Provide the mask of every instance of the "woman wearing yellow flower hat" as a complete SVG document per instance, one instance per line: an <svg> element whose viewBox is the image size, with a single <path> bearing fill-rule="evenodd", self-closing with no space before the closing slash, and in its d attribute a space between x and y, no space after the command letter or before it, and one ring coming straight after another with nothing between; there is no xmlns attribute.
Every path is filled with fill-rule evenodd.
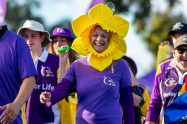
<svg viewBox="0 0 187 124"><path fill-rule="evenodd" d="M133 100L131 88L131 76L130 71L126 62L122 58L126 51L126 45L124 39L128 31L129 25L128 21L117 15L113 15L113 11L107 6L103 4L99 4L94 7L90 9L88 15L83 15L73 20L72 25L74 33L77 37L72 44L72 48L79 53L85 55L85 57L81 59L74 61L68 69L64 77L57 87L55 87L53 91L49 92L43 92L40 96L40 101L43 103L47 103L47 105L52 105L59 101L68 95L73 87L75 87L77 92L78 98L77 110L76 119L76 124L123 124L121 123L130 124L134 124L134 115ZM122 117L124 118L125 122L122 122Z"/></svg>

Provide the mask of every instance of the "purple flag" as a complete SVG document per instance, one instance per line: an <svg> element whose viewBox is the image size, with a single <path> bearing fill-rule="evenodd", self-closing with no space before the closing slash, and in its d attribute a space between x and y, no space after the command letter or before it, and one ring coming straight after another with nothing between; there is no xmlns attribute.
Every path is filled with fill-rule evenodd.
<svg viewBox="0 0 187 124"><path fill-rule="evenodd" d="M4 0L0 0L0 26L4 25L5 23L6 7L7 3L6 2L8 1Z"/></svg>
<svg viewBox="0 0 187 124"><path fill-rule="evenodd" d="M156 68L155 68L148 73L140 78L137 79L139 83L141 83L145 85L151 95L152 91L153 85L154 84L154 80L156 73Z"/></svg>

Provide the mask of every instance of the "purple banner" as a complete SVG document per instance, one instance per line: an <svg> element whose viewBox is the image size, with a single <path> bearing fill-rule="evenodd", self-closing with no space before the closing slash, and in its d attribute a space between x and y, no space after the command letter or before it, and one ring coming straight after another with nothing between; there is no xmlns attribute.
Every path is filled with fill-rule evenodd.
<svg viewBox="0 0 187 124"><path fill-rule="evenodd" d="M155 75L156 73L156 69L155 68L148 73L140 78L137 79L138 83L141 83L145 85L145 87L148 89L150 96L151 94L154 82Z"/></svg>

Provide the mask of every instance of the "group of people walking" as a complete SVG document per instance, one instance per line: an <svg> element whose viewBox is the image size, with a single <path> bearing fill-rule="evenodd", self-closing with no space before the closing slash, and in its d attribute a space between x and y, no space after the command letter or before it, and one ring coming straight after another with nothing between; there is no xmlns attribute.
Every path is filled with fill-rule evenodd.
<svg viewBox="0 0 187 124"><path fill-rule="evenodd" d="M121 16L114 14L111 8L103 4L98 4L90 9L87 15L82 15L72 21L73 34L67 27L55 27L50 34L41 23L35 20L26 20L16 33L9 30L5 24L0 25L0 93L0 123L7 124L7 123L20 124L24 123L31 124L116 124L149 124L164 123L168 124L173 123L186 123L186 113L183 115L181 108L176 106L178 98L184 100L187 87L184 81L187 70L187 24L180 22L174 25L169 34L172 38L173 48L173 56L169 59L165 59L158 67L150 103L149 102L149 95L145 86L136 82L136 76L137 70L136 63L129 57L125 56L127 49L125 38L129 29L129 22ZM170 112L173 110L180 111L180 116L173 118Z"/></svg>

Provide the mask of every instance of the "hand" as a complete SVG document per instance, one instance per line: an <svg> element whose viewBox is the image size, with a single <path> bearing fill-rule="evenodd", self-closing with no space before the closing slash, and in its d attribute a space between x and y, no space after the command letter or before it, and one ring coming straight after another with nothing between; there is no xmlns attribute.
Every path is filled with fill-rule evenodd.
<svg viewBox="0 0 187 124"><path fill-rule="evenodd" d="M40 102L44 104L45 103L50 102L51 98L51 94L50 93L45 91L46 92L42 92L40 95Z"/></svg>
<svg viewBox="0 0 187 124"><path fill-rule="evenodd" d="M13 122L18 115L20 111L21 107L18 103L12 102L14 103L7 104L3 106L0 106L0 110L4 111L3 112L1 116L0 117L0 122L4 124L7 124Z"/></svg>
<svg viewBox="0 0 187 124"><path fill-rule="evenodd" d="M68 62L69 55L69 51L64 51L66 52L62 52L58 54L59 56L59 68L58 79L58 83L60 83L62 78L63 78L66 71L66 66ZM62 45L61 48L63 47Z"/></svg>
<svg viewBox="0 0 187 124"><path fill-rule="evenodd" d="M65 63L66 64L68 57L69 53L69 49L68 51L62 52L61 52L58 54L60 59L60 63ZM62 48L66 46L64 46L59 47Z"/></svg>
<svg viewBox="0 0 187 124"><path fill-rule="evenodd" d="M66 51L69 51L71 48L71 46L67 45L65 46L61 46L58 50L58 52L62 53Z"/></svg>

